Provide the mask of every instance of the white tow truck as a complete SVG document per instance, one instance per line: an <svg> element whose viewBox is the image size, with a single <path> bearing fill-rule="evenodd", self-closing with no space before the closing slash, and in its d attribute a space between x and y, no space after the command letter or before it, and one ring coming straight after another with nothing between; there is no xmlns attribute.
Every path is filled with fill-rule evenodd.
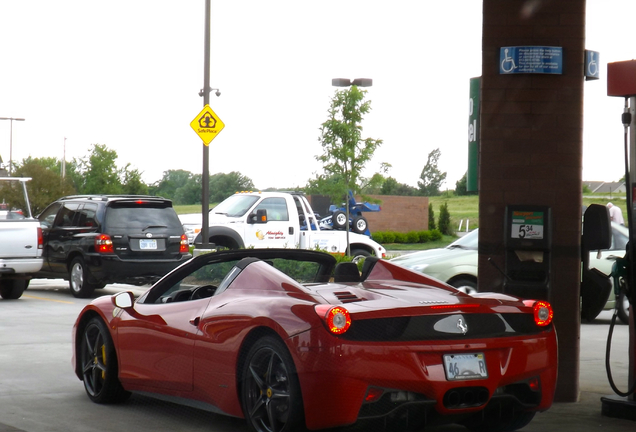
<svg viewBox="0 0 636 432"><path fill-rule="evenodd" d="M0 177L0 296L4 299L19 299L27 287L33 274L41 269L43 262L42 254L43 241L42 232L39 221L32 217L25 183L32 178ZM23 197L18 208L14 201L18 194Z"/></svg>
<svg viewBox="0 0 636 432"><path fill-rule="evenodd" d="M346 254L348 234L351 254L354 259L370 256L386 257L386 249L366 235L338 230L329 230L321 229L314 212L305 195L301 193L289 192L240 192L228 198L209 211L209 243L214 244L218 247L234 248L285 248L318 249L333 253ZM200 232L193 243L197 244L203 243Z"/></svg>

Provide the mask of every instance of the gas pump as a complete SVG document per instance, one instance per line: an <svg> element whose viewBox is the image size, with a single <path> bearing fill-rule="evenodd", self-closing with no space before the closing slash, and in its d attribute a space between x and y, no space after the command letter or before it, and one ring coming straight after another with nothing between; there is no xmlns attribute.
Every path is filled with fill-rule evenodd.
<svg viewBox="0 0 636 432"><path fill-rule="evenodd" d="M608 63L608 96L625 97L625 106L622 118L624 129L625 174L629 239L624 259L616 261L612 274L615 282L615 289L625 290L630 303L629 332L629 365L627 391L622 392L613 381L609 364L609 351L613 329L617 314L615 310L610 327L607 344L606 365L610 384L616 395L607 396L602 398L602 414L608 416L636 420L636 401L634 393L636 389L636 344L635 313L634 306L636 302L636 212L634 206L634 197L636 193L636 60Z"/></svg>

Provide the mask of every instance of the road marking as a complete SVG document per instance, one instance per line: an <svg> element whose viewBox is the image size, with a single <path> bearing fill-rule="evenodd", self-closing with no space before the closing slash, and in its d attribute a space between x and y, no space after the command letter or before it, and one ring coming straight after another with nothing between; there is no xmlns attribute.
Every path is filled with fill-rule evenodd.
<svg viewBox="0 0 636 432"><path fill-rule="evenodd" d="M73 302L65 301L39 297L28 295L24 295L21 297L26 297L26 298L42 300L47 301L62 303L67 304L76 304Z"/></svg>

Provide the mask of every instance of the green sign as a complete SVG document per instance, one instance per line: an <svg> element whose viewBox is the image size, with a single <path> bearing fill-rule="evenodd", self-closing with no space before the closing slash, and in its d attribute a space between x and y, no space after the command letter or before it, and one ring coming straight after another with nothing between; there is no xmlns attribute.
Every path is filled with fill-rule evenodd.
<svg viewBox="0 0 636 432"><path fill-rule="evenodd" d="M480 77L470 79L469 102L468 144L468 157L467 180L467 191L471 192L478 191L479 150L480 114Z"/></svg>

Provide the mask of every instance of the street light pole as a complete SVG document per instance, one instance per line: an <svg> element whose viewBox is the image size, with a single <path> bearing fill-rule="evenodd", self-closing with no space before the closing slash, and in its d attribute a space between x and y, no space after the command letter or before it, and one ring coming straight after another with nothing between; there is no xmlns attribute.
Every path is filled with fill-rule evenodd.
<svg viewBox="0 0 636 432"><path fill-rule="evenodd" d="M332 86L341 87L349 87L354 85L361 87L368 87L372 86L372 79L368 78L358 78L351 80L347 78L332 78ZM349 233L350 231L349 223L350 219L349 191L350 184L347 184L347 190L345 194L346 223L346 242L347 246L346 250L347 256L351 256Z"/></svg>
<svg viewBox="0 0 636 432"><path fill-rule="evenodd" d="M25 119L23 118L4 117L0 117L0 120L10 120L10 148L9 169L9 176L13 175L12 174L12 127L13 121L25 121Z"/></svg>

